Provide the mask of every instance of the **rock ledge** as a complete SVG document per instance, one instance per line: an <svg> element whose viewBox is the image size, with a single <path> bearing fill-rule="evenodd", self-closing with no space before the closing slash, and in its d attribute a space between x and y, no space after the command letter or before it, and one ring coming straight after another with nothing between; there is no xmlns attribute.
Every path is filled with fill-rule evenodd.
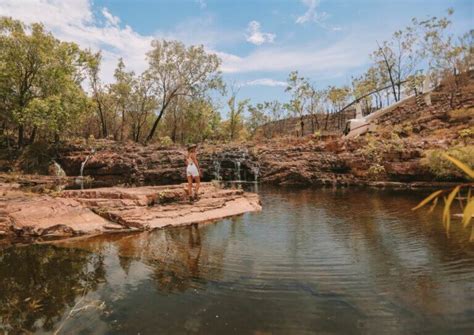
<svg viewBox="0 0 474 335"><path fill-rule="evenodd" d="M191 203L186 199L185 184L169 186L154 186L130 188L118 187L63 191L54 196L22 192L16 184L0 184L0 192L2 196L0 203L0 235L68 237L78 235L140 230L144 230L206 222L249 212L260 211L261 207L258 195L238 189L223 189L210 183L203 183L200 192L200 200Z"/></svg>

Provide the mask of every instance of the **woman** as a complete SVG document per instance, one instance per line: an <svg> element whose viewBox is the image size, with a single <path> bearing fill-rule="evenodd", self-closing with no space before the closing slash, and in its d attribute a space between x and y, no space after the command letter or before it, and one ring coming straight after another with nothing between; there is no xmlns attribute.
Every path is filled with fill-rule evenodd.
<svg viewBox="0 0 474 335"><path fill-rule="evenodd" d="M188 193L190 201L194 200L198 200L201 173L197 159L196 151L197 145L189 145L188 148L188 152L186 158L186 162L187 166L186 170L186 174L188 182ZM194 197L192 188L193 180L196 182L195 190Z"/></svg>

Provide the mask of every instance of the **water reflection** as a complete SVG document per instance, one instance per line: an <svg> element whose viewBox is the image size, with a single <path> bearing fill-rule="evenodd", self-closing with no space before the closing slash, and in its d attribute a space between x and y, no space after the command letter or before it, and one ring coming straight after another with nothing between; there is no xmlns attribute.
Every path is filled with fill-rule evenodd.
<svg viewBox="0 0 474 335"><path fill-rule="evenodd" d="M75 304L76 297L90 290L96 290L100 282L104 281L105 273L102 253L93 253L82 250L59 248L52 246L31 246L27 247L9 248L0 252L0 330L16 333L27 333L41 330L51 331L66 311Z"/></svg>
<svg viewBox="0 0 474 335"><path fill-rule="evenodd" d="M464 333L474 328L474 316L472 283L474 279L474 251L468 235L457 225L448 239L436 215L409 211L423 195L403 192L350 189L334 190L329 189L303 190L274 189L263 187L261 191L264 211L222 221L218 223L134 234L120 234L46 246L5 249L0 263L2 306L4 301L15 301L17 308L1 308L2 322L12 329L47 330L56 329L84 289L89 290L89 295L106 303L107 311L94 317L79 315L73 320L68 320L63 333L77 332L80 323L82 332L115 334L131 333L154 334L159 330L163 333L237 333L241 334L268 333L320 333L367 334L384 332L389 334L424 333ZM33 277L27 276L31 262L34 271L48 294L36 291ZM50 298L54 307L31 309L26 296L31 296L47 306ZM13 264L28 264L20 272L13 271Z"/></svg>

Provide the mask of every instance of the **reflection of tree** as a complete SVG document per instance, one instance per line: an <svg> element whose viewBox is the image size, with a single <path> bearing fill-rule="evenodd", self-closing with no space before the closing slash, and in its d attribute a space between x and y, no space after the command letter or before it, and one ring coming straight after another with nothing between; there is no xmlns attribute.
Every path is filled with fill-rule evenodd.
<svg viewBox="0 0 474 335"><path fill-rule="evenodd" d="M30 246L28 247L10 248L0 252L0 330L12 331L14 333L22 333L40 330L51 331L68 307L74 306L76 298L86 290L96 289L98 283L104 280L105 274L103 258L100 254L93 254L83 250L60 248L49 246Z"/></svg>
<svg viewBox="0 0 474 335"><path fill-rule="evenodd" d="M199 288L208 280L218 278L223 268L222 264L230 238L226 235L232 235L231 229L225 232L223 238L219 239L220 243L213 243L211 248L204 244L207 230L206 226L191 225L193 226L173 228L143 232L138 234L116 234L109 236L100 236L80 241L73 242L63 245L67 247L83 248L95 253L112 246L117 251L118 261L125 273L132 271L132 262L137 261L147 265L152 272L152 277L159 291L164 293L175 292L182 292L190 288Z"/></svg>
<svg viewBox="0 0 474 335"><path fill-rule="evenodd" d="M144 262L153 267L153 277L159 290L163 292L185 291L192 285L194 281L200 279L200 259L202 252L202 246L199 228L196 226L190 226L183 229L171 229L166 232L166 238L167 242L165 254L158 258L155 257L151 258L145 257Z"/></svg>

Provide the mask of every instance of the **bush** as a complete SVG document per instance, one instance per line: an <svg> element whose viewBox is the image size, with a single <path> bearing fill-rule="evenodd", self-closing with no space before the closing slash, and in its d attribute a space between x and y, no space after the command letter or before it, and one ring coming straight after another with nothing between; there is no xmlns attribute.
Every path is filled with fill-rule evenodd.
<svg viewBox="0 0 474 335"><path fill-rule="evenodd" d="M379 177L385 173L386 171L383 165L379 164L380 163L376 163L372 165L371 165L368 170L368 174L372 177L378 178Z"/></svg>
<svg viewBox="0 0 474 335"><path fill-rule="evenodd" d="M173 145L174 143L172 139L169 136L159 137L159 144L164 147L169 147Z"/></svg>
<svg viewBox="0 0 474 335"><path fill-rule="evenodd" d="M472 128L467 128L459 131L458 134L462 141L466 144L467 144L470 139L474 138L474 127L470 127Z"/></svg>
<svg viewBox="0 0 474 335"><path fill-rule="evenodd" d="M36 142L24 148L19 157L19 166L22 171L26 173L31 173L48 174L48 168L53 158L54 154L53 149L48 143L44 142Z"/></svg>
<svg viewBox="0 0 474 335"><path fill-rule="evenodd" d="M461 109L456 109L449 112L448 113L449 117L452 119L457 120L470 119L474 113L474 108L459 108Z"/></svg>
<svg viewBox="0 0 474 335"><path fill-rule="evenodd" d="M446 150L437 149L433 150L427 150L425 153L425 158L422 159L421 163L428 168L438 178L446 180L454 180L465 179L465 175L452 163L442 157L443 152L459 160L469 166L471 169L474 168L474 146L462 146L456 147Z"/></svg>

